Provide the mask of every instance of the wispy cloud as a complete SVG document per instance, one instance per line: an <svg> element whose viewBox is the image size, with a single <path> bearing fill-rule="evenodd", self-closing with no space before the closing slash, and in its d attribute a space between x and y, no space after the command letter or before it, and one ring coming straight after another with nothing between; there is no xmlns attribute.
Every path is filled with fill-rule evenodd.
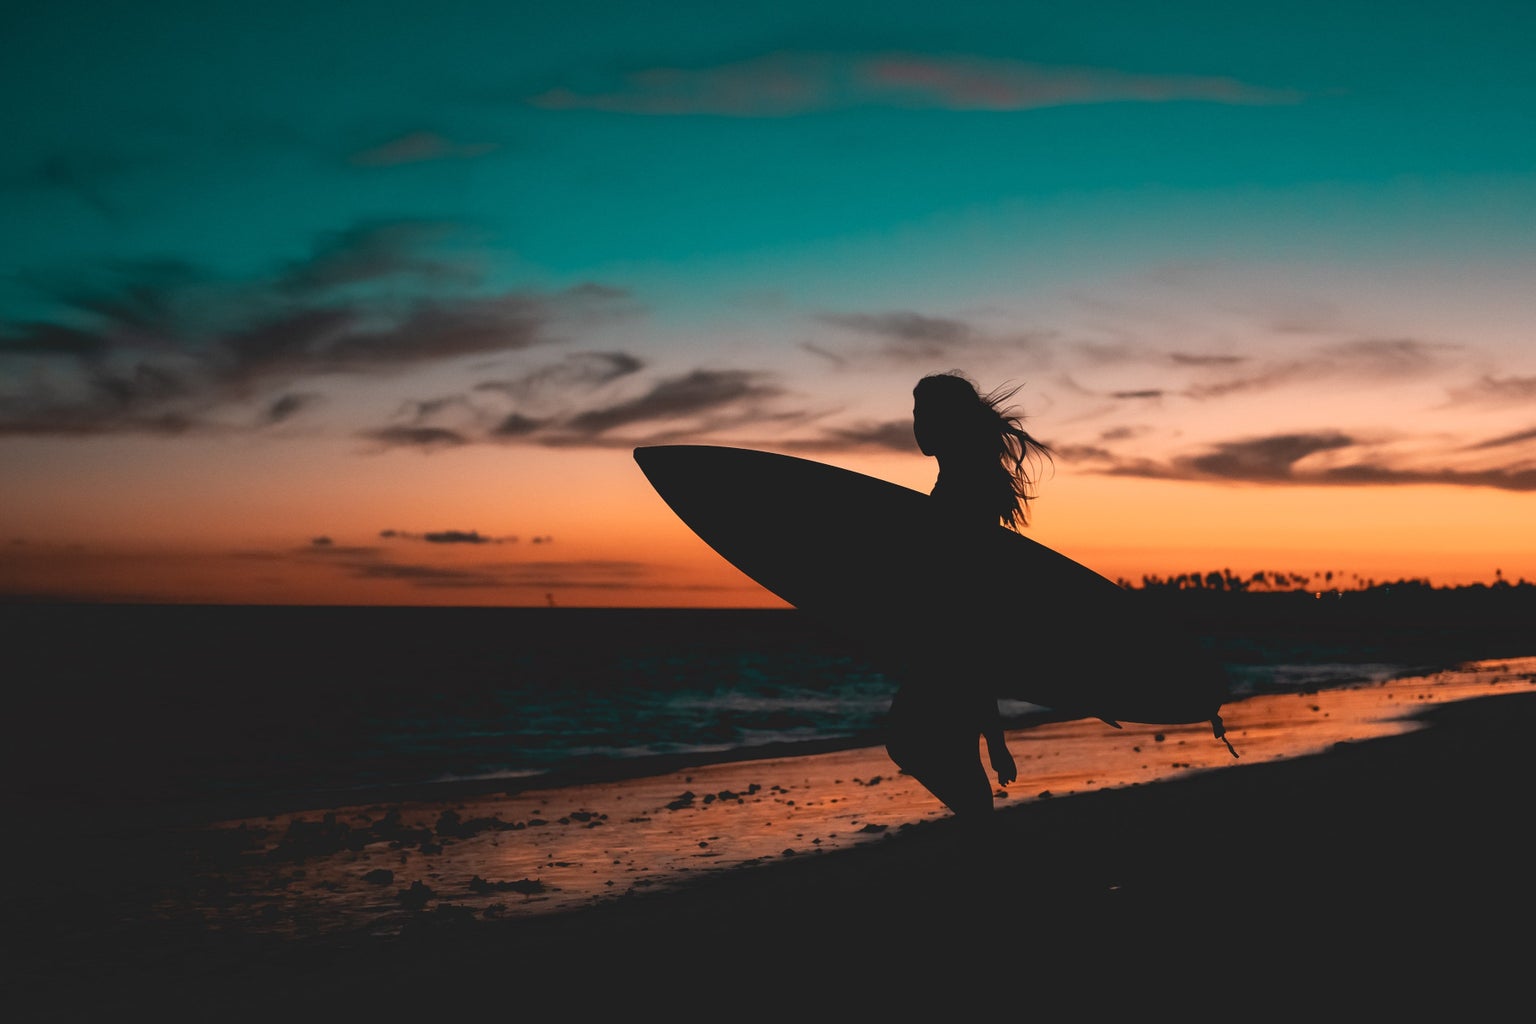
<svg viewBox="0 0 1536 1024"><path fill-rule="evenodd" d="M581 389L559 388L546 396L544 387L552 381L607 382L636 376L641 362L619 353L604 353L602 357L536 370L517 380L487 382L472 417L463 417L447 438L430 431L436 417L414 414L413 422L366 431L364 437L385 444L428 448L471 441L536 444L548 446L624 447L706 437L730 430L802 421L807 415L769 372L698 368L681 374L636 382L636 388L607 400L593 400ZM529 408L516 400L540 398L540 408ZM573 402L577 406L554 408L555 404ZM506 402L492 410L487 401Z"/></svg>
<svg viewBox="0 0 1536 1024"><path fill-rule="evenodd" d="M309 295L353 285L390 280L414 279L433 284L474 285L480 273L460 254L444 248L462 229L448 221L406 220L364 222L317 236L305 257L291 261L280 270L277 285L278 290Z"/></svg>
<svg viewBox="0 0 1536 1024"><path fill-rule="evenodd" d="M918 452L910 418L880 422L855 424L845 427L828 427L816 438L793 440L782 445L786 450L807 454L827 452L845 452L869 450L914 453Z"/></svg>
<svg viewBox="0 0 1536 1024"><path fill-rule="evenodd" d="M258 422L263 425L276 425L292 418L324 400L316 394L290 392L280 395L268 403Z"/></svg>
<svg viewBox="0 0 1536 1024"><path fill-rule="evenodd" d="M879 338L884 341L886 354L913 360L928 360L940 358L974 337L975 331L967 322L951 318L928 316L908 310L879 313L826 313L816 316L819 322L843 330Z"/></svg>
<svg viewBox="0 0 1536 1024"><path fill-rule="evenodd" d="M433 131L414 131L352 154L349 162L363 167L384 167L452 159L470 159L496 151L500 147L493 143L466 143L453 141Z"/></svg>
<svg viewBox="0 0 1536 1024"><path fill-rule="evenodd" d="M1339 432L1281 434L1219 443L1198 453L1174 457L1166 461L1142 459L1122 460L1104 450L1065 453L1101 465L1081 467L1108 475L1247 484L1323 486L1393 486L1427 484L1489 488L1520 492L1536 491L1536 470L1529 459L1491 468L1462 469L1452 465L1450 455L1437 458L1433 453L1416 455L1410 464L1383 455L1381 445ZM1534 431L1471 447L1477 449L1523 443L1536 436Z"/></svg>
<svg viewBox="0 0 1536 1024"><path fill-rule="evenodd" d="M1449 389L1448 394L1449 403L1454 405L1505 406L1536 405L1536 377L1498 377L1484 374L1469 386Z"/></svg>
<svg viewBox="0 0 1536 1024"><path fill-rule="evenodd" d="M1217 360L1205 362L1207 366L1236 366L1240 372L1213 381L1196 384L1184 389L1183 394L1191 398L1205 400L1263 391L1328 379L1386 383L1427 377L1446 368L1446 355L1459 351L1456 345L1409 338L1371 339L1367 338L1322 345L1286 358L1268 360L1251 357L1236 363ZM1180 362L1193 365L1186 356Z"/></svg>
<svg viewBox="0 0 1536 1024"><path fill-rule="evenodd" d="M123 158L98 151L71 149L48 154L4 184L32 191L54 192L71 198L109 222L118 223L125 219L122 204L112 193L133 165Z"/></svg>
<svg viewBox="0 0 1536 1024"><path fill-rule="evenodd" d="M689 590L729 590L729 586L680 586L667 582L665 568L642 562L620 560L539 558L522 561L478 561L469 565L417 560L401 560L378 546L327 544L279 552L244 552L240 557L274 562L291 561L310 566L322 566L347 578L384 583L400 583L427 591L458 590L530 591L542 598L575 589L607 592ZM404 537L399 531L383 531L398 540ZM454 544L467 542L437 540L437 544ZM549 544L549 537L542 537L537 543ZM412 538L426 541L423 533Z"/></svg>
<svg viewBox="0 0 1536 1024"><path fill-rule="evenodd" d="M417 221L367 223L320 237L304 258L286 262L269 275L249 280L223 280L187 264L162 261L113 265L92 277L42 285L56 310L51 317L0 324L0 361L10 382L0 394L0 434L74 434L249 429L291 420L321 399L318 377L393 374L466 356L510 353L556 342L555 324L591 315L598 307L622 305L624 292L601 286L583 286L557 293L479 290L475 261L453 248L451 226ZM229 408L258 399L261 411L233 419ZM453 438L440 434L413 437L414 442L452 443Z"/></svg>
<svg viewBox="0 0 1536 1024"><path fill-rule="evenodd" d="M663 380L633 399L604 408L588 410L573 417L566 425L578 434L596 435L621 427L642 423L676 420L695 417L717 417L728 409L730 419L739 420L745 415L741 410L744 405L750 408L758 401L779 396L781 390L768 383L764 374L737 370L725 371L695 370L685 375Z"/></svg>
<svg viewBox="0 0 1536 1024"><path fill-rule="evenodd" d="M559 393L574 389L583 389L604 385L639 372L645 366L642 361L627 352L582 352L568 355L559 362L543 366L515 377L481 381L475 387L480 390L501 392L514 399L523 400L539 397L551 391Z"/></svg>
<svg viewBox="0 0 1536 1024"><path fill-rule="evenodd" d="M473 439L464 433L444 428L408 426L386 426L362 432L361 436L385 447L406 447L427 450L456 447L472 443Z"/></svg>
<svg viewBox="0 0 1536 1024"><path fill-rule="evenodd" d="M1296 103L1300 97L1292 91L1248 84L1228 77L1131 73L1107 68L1065 67L968 55L930 55L906 53L862 54L776 52L733 63L699 67L653 67L634 71L609 88L583 91L560 85L531 98L534 105L554 109L585 109L647 115L712 115L742 117L774 117L861 106L882 106L913 109L1012 111L1086 103L1197 101L1231 104Z"/></svg>
<svg viewBox="0 0 1536 1024"><path fill-rule="evenodd" d="M1246 361L1246 357L1233 355L1177 352L1169 352L1168 359L1175 365L1197 367L1220 366L1230 366L1239 365Z"/></svg>
<svg viewBox="0 0 1536 1024"><path fill-rule="evenodd" d="M1536 460L1536 427L1521 431L1483 440L1467 446L1466 451L1481 451L1499 449L1520 446L1533 446L1533 460Z"/></svg>
<svg viewBox="0 0 1536 1024"><path fill-rule="evenodd" d="M481 534L476 530L466 530L452 529L416 533L392 529L380 530L380 537L386 539L397 539L421 541L428 543L454 545L458 544L477 545L515 543L520 539L516 536L493 536ZM535 537L532 543L548 543L551 539L547 537Z"/></svg>
<svg viewBox="0 0 1536 1024"><path fill-rule="evenodd" d="M1351 438L1342 434L1289 434L1221 444L1209 453L1185 458L1179 463L1194 475L1249 482L1273 482L1294 479L1296 464L1317 453L1344 449L1354 443Z"/></svg>

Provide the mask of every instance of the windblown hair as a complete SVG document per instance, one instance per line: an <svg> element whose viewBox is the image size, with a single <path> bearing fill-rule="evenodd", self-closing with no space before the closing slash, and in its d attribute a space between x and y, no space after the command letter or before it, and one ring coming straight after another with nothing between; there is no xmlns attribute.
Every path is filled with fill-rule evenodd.
<svg viewBox="0 0 1536 1024"><path fill-rule="evenodd" d="M985 394L964 374L953 370L924 376L913 389L914 399L932 425L941 448L933 453L941 458L941 479L934 494L943 486L966 495L995 513L1000 524L1016 531L1028 524L1029 504L1035 497L1033 488L1045 463L1053 462L1053 449L1031 436L1022 426L1023 412L1005 405L1019 389L1001 387ZM951 475L948 481L944 480L946 468Z"/></svg>

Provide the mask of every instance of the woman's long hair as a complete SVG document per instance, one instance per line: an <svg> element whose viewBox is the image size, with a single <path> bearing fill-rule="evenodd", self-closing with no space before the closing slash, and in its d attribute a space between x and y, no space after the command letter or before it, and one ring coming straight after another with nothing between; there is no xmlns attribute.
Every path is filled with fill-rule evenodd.
<svg viewBox="0 0 1536 1024"><path fill-rule="evenodd" d="M1033 488L1045 463L1053 462L1053 449L1032 437L1022 426L1023 412L1004 405L1020 388L1003 386L984 395L965 374L953 370L921 377L913 392L915 402L938 426L936 434L943 449L933 452L951 465L985 476L965 488L980 490L1001 524L1016 531L1028 524L1030 502L1035 498Z"/></svg>

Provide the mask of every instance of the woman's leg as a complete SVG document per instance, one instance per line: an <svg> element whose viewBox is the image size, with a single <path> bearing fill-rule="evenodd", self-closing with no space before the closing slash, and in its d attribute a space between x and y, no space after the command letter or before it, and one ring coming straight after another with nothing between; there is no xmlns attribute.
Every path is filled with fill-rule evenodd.
<svg viewBox="0 0 1536 1024"><path fill-rule="evenodd" d="M992 787L980 754L980 732L973 726L966 726L963 715L958 718L949 709L914 699L911 693L898 692L887 720L887 751L895 764L918 781L958 816L990 812L993 804Z"/></svg>

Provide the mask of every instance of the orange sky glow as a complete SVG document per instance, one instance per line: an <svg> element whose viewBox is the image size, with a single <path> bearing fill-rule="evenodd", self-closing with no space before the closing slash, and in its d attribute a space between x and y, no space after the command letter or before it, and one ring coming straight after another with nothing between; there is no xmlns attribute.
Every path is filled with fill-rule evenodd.
<svg viewBox="0 0 1536 1024"><path fill-rule="evenodd" d="M666 607L784 607L784 603L723 561L670 512L626 454L545 455L541 475L498 476L493 453L469 460L401 455L339 480L305 474L298 486L232 472L228 490L209 491L210 481L233 464L214 460L184 493L128 467L111 503L93 503L67 486L35 490L6 509L14 528L36 538L7 544L0 559L0 585L9 593L51 598L218 603ZM1064 463L1042 487L1027 534L1115 580L1207 572L1335 574L1333 585L1347 587L1406 578L1427 579L1439 586L1536 579L1536 556L1528 540L1532 498L1524 495L1437 486L1291 488L1142 481L1074 474ZM923 490L931 483L932 461L915 456L841 460L841 465ZM475 542L430 543L418 523L446 523ZM323 527L307 537L293 534L293 521ZM384 526L370 510L373 502L392 511ZM188 470L173 459L165 469L179 479Z"/></svg>
<svg viewBox="0 0 1536 1024"><path fill-rule="evenodd" d="M893 5L878 22L835 3L776 3L702 19L688 8L467 4L451 17L431 4L362 24L342 5L159 5L25 5L7 15L4 78L11 104L0 178L0 598L224 603L776 607L780 602L714 556L653 494L630 454L642 444L721 444L812 458L927 491L935 473L910 436L911 389L922 374L960 369L986 391L1011 388L1028 430L1057 450L1029 535L1115 580L1202 572L1332 574L1346 584L1421 578L1440 586L1536 579L1536 100L1530 5L1498 3L1452 18L1438 5L1333 3L1325 19L1299 5L1055 4Z"/></svg>

